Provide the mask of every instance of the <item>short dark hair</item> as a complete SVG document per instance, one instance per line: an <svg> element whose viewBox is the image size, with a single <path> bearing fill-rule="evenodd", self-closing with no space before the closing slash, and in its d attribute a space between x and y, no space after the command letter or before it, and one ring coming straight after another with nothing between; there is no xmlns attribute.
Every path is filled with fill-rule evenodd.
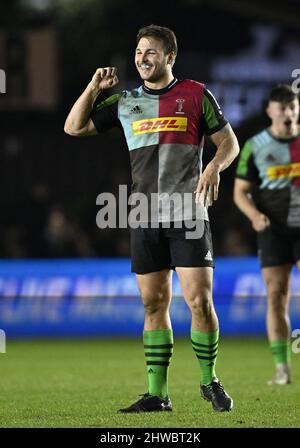
<svg viewBox="0 0 300 448"><path fill-rule="evenodd" d="M153 24L148 26L143 27L138 31L137 38L137 45L142 37L151 37L161 41L163 44L164 49L166 54L173 52L177 55L177 41L176 37L174 33L171 29Z"/></svg>
<svg viewBox="0 0 300 448"><path fill-rule="evenodd" d="M272 88L272 89L269 95L269 101L274 101L282 103L287 103L292 101L296 98L298 98L299 100L298 94L294 92L291 86L287 84L279 84Z"/></svg>

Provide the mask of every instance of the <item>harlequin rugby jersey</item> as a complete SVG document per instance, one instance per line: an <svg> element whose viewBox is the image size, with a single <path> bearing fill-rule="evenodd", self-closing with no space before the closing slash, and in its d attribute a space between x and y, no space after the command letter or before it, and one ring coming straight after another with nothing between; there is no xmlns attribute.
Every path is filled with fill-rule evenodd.
<svg viewBox="0 0 300 448"><path fill-rule="evenodd" d="M174 79L166 88L158 90L152 90L143 85L138 88L113 95L96 106L91 115L92 120L98 132L101 133L113 127L121 127L124 132L130 155L132 179L132 193L143 193L148 198L155 193L159 199L156 212L158 221L178 220L195 218L196 206L203 209L196 215L208 220L207 211L201 204L195 204L195 200L185 202L185 196L192 196L195 190L202 171L202 155L204 135L211 135L224 127L227 123L217 102L209 90L201 83L191 80L180 80ZM181 210L177 200L175 204L169 199L176 196L181 197L184 204Z"/></svg>
<svg viewBox="0 0 300 448"><path fill-rule="evenodd" d="M300 228L300 136L288 139L279 139L274 137L267 128L248 140L245 144L241 152L236 174L238 178L248 180L253 182L258 186L258 190L254 197L255 202L259 210L264 213L276 224L290 228Z"/></svg>

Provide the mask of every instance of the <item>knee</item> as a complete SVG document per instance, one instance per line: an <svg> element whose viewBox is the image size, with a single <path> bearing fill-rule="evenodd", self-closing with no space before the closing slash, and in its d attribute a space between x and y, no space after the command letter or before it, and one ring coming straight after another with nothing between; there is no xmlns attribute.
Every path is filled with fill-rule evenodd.
<svg viewBox="0 0 300 448"><path fill-rule="evenodd" d="M289 291L288 284L282 283L283 282L270 281L272 282L268 282L267 285L268 295L271 297L287 297Z"/></svg>
<svg viewBox="0 0 300 448"><path fill-rule="evenodd" d="M196 294L190 297L188 301L190 309L192 313L197 315L203 319L211 318L210 317L213 311L212 297L211 296L210 290L203 290L200 294Z"/></svg>
<svg viewBox="0 0 300 448"><path fill-rule="evenodd" d="M288 289L288 285L283 284L275 282L274 282L267 285L268 293L268 306L271 311L278 313L282 313L286 312L287 308L289 291Z"/></svg>
<svg viewBox="0 0 300 448"><path fill-rule="evenodd" d="M145 313L148 315L156 314L157 313L164 312L168 309L169 305L169 297L165 297L167 296L161 291L159 291L155 293L151 292L144 292L142 295L142 300L144 307Z"/></svg>
<svg viewBox="0 0 300 448"><path fill-rule="evenodd" d="M274 314L280 315L284 315L287 311L287 305L286 301L281 300L277 293L276 295L269 295L268 300L268 308L269 312L276 313Z"/></svg>

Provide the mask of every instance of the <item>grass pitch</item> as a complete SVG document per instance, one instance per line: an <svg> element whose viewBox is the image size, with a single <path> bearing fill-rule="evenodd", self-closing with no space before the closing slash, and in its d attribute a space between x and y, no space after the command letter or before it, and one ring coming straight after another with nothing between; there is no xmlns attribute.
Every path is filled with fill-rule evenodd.
<svg viewBox="0 0 300 448"><path fill-rule="evenodd" d="M293 384L286 386L267 386L266 382L273 373L272 361L266 340L254 339L221 339L217 364L217 372L226 389L234 399L234 410L230 413L214 413L210 404L201 399L199 393L199 373L197 361L188 340L175 339L174 353L171 364L169 379L169 392L172 399L174 411L170 413L155 413L123 415L115 413L117 409L128 405L137 399L137 395L146 392L146 371L142 344L141 340L89 340L8 341L6 354L0 354L0 427L41 427L158 428L253 427L299 427L300 417L300 368L299 355L293 355Z"/></svg>

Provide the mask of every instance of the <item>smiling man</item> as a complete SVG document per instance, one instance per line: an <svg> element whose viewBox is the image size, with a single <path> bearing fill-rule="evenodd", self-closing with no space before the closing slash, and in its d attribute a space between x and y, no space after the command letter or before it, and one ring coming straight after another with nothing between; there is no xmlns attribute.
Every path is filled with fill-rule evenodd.
<svg viewBox="0 0 300 448"><path fill-rule="evenodd" d="M233 402L216 376L215 367L218 349L219 325L212 298L213 265L213 251L207 209L217 199L221 171L227 168L237 155L239 150L237 140L229 124L225 119L214 97L201 83L190 80L177 80L172 70L177 54L177 44L175 34L168 28L152 25L141 29L138 34L135 55L135 64L143 83L140 87L111 96L93 108L96 97L104 90L114 86L118 83L116 67L99 68L84 92L74 105L66 121L65 130L69 135L80 136L101 133L113 127L121 127L124 131L130 154L133 185L131 190L150 199L157 194L157 205L151 201L149 220L141 226L131 228L132 270L136 275L145 313L143 338L148 378L148 392L132 405L119 411L125 413L159 411L172 411L172 404L168 394L168 369L173 351L173 336L169 311L171 301L172 269L176 269L186 302L191 312L191 343L199 363L200 371L200 392L204 399L211 402L215 411L231 411ZM202 152L204 135L208 135L217 147L215 156L202 172ZM178 200L175 206L169 199L172 195L178 199L187 196L192 197L191 205L182 209ZM187 231L195 222L200 230L196 238L189 239Z"/></svg>
<svg viewBox="0 0 300 448"><path fill-rule="evenodd" d="M268 298L267 313L267 333L275 365L275 376L268 381L268 385L285 385L291 382L290 359L290 323L288 310L290 297L289 292L290 279L292 266L296 262L300 270L300 135L298 122L299 116L299 98L289 85L280 85L273 88L270 94L266 111L272 123L269 128L265 129L248 140L242 149L237 171L234 190L234 201L251 222L253 229L257 232L258 254L267 291Z"/></svg>

